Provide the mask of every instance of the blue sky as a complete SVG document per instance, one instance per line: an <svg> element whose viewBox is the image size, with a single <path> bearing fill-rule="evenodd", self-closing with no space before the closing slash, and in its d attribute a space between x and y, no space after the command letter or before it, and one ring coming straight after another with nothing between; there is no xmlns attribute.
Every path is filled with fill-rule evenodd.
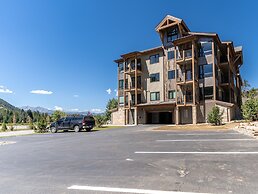
<svg viewBox="0 0 258 194"><path fill-rule="evenodd" d="M113 60L119 58L120 54L137 50L142 50L160 45L160 38L153 28L168 14L184 19L191 31L202 32L217 32L222 40L233 40L235 46L242 45L244 50L244 64L241 69L242 77L248 80L253 87L258 87L258 82L257 70L258 60L257 56L258 52L258 27L257 23L258 13L257 9L258 5L256 1L217 0L213 1L173 1L129 0L131 1L115 0L109 1L99 0L85 1L48 0L28 1L0 0L0 97L18 107L26 105L33 106L40 106L53 109L60 107L65 110L77 109L81 111L96 109L104 110L107 100L116 96L114 91L117 87L116 66ZM46 94L34 94L43 92L38 90L44 90ZM110 88L111 94L105 92Z"/></svg>

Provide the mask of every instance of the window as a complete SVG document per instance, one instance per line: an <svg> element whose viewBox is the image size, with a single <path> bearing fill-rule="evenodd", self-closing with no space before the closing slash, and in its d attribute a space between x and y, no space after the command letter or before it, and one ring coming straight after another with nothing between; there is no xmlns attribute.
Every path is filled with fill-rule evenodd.
<svg viewBox="0 0 258 194"><path fill-rule="evenodd" d="M168 51L168 60L174 59L174 51Z"/></svg>
<svg viewBox="0 0 258 194"><path fill-rule="evenodd" d="M141 94L137 94L137 104L141 104Z"/></svg>
<svg viewBox="0 0 258 194"><path fill-rule="evenodd" d="M207 64L205 65L204 66L204 71L203 69L204 73L204 77L212 77L213 75L213 69L212 71L213 67L212 69L212 64Z"/></svg>
<svg viewBox="0 0 258 194"><path fill-rule="evenodd" d="M175 70L170 70L172 71L168 71L168 79L175 79Z"/></svg>
<svg viewBox="0 0 258 194"><path fill-rule="evenodd" d="M199 42L201 43L198 45L198 51L199 49L198 55L199 57L203 57L203 56L212 54L212 41L207 41L203 42Z"/></svg>
<svg viewBox="0 0 258 194"><path fill-rule="evenodd" d="M130 66L133 71L135 68L135 60L133 60L130 62Z"/></svg>
<svg viewBox="0 0 258 194"><path fill-rule="evenodd" d="M159 54L154 54L156 55L151 55L150 58L150 64L154 64L159 62Z"/></svg>
<svg viewBox="0 0 258 194"><path fill-rule="evenodd" d="M169 31L168 30L167 37L167 42L172 42L178 38L178 30L179 29L175 28L173 29Z"/></svg>
<svg viewBox="0 0 258 194"><path fill-rule="evenodd" d="M119 104L122 105L124 104L124 97L122 96L120 97L119 98Z"/></svg>
<svg viewBox="0 0 258 194"><path fill-rule="evenodd" d="M154 73L156 74L150 74L150 82L156 82L160 80L160 78L159 73Z"/></svg>
<svg viewBox="0 0 258 194"><path fill-rule="evenodd" d="M124 69L124 64L123 63L119 63L118 66L119 72L122 72Z"/></svg>
<svg viewBox="0 0 258 194"><path fill-rule="evenodd" d="M168 91L168 99L175 99L176 97L176 91L174 90L170 90L172 91Z"/></svg>
<svg viewBox="0 0 258 194"><path fill-rule="evenodd" d="M199 79L203 79L204 78L203 65L199 65Z"/></svg>
<svg viewBox="0 0 258 194"><path fill-rule="evenodd" d="M192 79L192 73L191 69L186 69L186 81L191 81Z"/></svg>
<svg viewBox="0 0 258 194"><path fill-rule="evenodd" d="M124 80L119 80L119 89L124 89Z"/></svg>
<svg viewBox="0 0 258 194"><path fill-rule="evenodd" d="M160 100L160 92L151 92L150 95L150 99L151 101L155 101Z"/></svg>
<svg viewBox="0 0 258 194"><path fill-rule="evenodd" d="M204 93L205 99L212 99L213 97L213 87L212 86L210 87L205 87L204 89Z"/></svg>
<svg viewBox="0 0 258 194"><path fill-rule="evenodd" d="M212 77L213 75L213 68L212 64L207 64L203 65L200 65L199 68L199 78L202 79L208 77Z"/></svg>

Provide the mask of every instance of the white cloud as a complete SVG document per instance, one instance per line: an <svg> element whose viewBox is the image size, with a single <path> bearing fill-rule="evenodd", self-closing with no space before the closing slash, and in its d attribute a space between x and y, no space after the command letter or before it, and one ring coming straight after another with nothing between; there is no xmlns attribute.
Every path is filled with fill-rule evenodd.
<svg viewBox="0 0 258 194"><path fill-rule="evenodd" d="M103 113L104 111L100 109L96 108L93 108L93 110L92 108L90 112L95 113Z"/></svg>
<svg viewBox="0 0 258 194"><path fill-rule="evenodd" d="M14 92L12 91L7 88L3 86L0 86L0 93L6 93L10 94Z"/></svg>
<svg viewBox="0 0 258 194"><path fill-rule="evenodd" d="M54 110L63 111L63 108L58 106L54 106Z"/></svg>
<svg viewBox="0 0 258 194"><path fill-rule="evenodd" d="M80 96L76 94L74 95L73 96L73 97L78 98Z"/></svg>
<svg viewBox="0 0 258 194"><path fill-rule="evenodd" d="M105 91L110 95L112 91L110 88Z"/></svg>
<svg viewBox="0 0 258 194"><path fill-rule="evenodd" d="M33 90L29 93L35 94L48 95L50 95L54 93L52 91L40 90Z"/></svg>

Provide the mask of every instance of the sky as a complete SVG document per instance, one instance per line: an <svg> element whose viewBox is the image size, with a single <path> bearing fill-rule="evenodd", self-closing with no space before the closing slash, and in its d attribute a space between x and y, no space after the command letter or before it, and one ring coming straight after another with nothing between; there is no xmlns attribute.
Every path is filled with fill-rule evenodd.
<svg viewBox="0 0 258 194"><path fill-rule="evenodd" d="M213 1L191 0L182 2L181 0L155 0L126 0L111 0L107 1L101 0L36 0L15 0L0 0L0 97L18 107L25 106L39 106L51 109L88 111L97 112L104 110L108 99L116 97L117 81L117 67L114 61L122 54L133 51L147 49L161 45L159 37L154 28L167 14L183 19L192 32L214 32L218 33L222 41L232 40L235 46L243 45L244 63L241 69L242 78L248 80L252 87L258 87L258 27L257 23L258 15L258 1L219 0Z"/></svg>

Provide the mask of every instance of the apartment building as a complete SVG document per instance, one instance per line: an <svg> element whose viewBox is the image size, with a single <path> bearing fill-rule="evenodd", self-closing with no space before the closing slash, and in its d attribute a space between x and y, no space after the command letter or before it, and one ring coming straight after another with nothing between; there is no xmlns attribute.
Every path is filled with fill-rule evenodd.
<svg viewBox="0 0 258 194"><path fill-rule="evenodd" d="M168 15L154 28L160 37L161 42L161 46L142 51L136 51L121 55L121 58L115 60L118 68L118 95L119 107L112 112L112 123L117 124L190 124L203 123L207 121L207 115L216 104L223 112L223 121L226 122L240 117L241 95L241 88L242 82L239 70L243 62L242 46L234 47L233 41L221 41L219 37L216 33L207 33L191 32L184 20Z"/></svg>

